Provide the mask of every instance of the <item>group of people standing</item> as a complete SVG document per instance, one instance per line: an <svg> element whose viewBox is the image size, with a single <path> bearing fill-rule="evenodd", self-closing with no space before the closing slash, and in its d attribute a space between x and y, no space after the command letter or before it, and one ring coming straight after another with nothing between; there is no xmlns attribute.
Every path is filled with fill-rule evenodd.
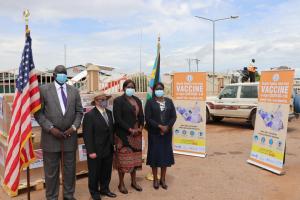
<svg viewBox="0 0 300 200"><path fill-rule="evenodd" d="M113 104L113 112L108 109L108 100L112 97L102 92L96 92L91 104L95 107L83 116L83 110L79 93L74 87L66 85L67 77L67 72L64 66L60 65L55 68L54 73L55 82L40 87L42 109L36 113L35 117L42 128L42 136L41 143L44 155L44 165L46 188L46 196L47 200L58 200L60 160L64 160L63 172L64 174L64 193L63 195L65 200L74 200L77 138L77 131L80 126L83 117L82 127L84 140L87 152L88 174L88 187L93 200L100 200L102 195L114 198L117 195L110 191L109 187L112 171L112 164L118 172L119 180L118 190L124 194L129 194L123 179L126 173L130 173L131 177L131 187L137 191L142 192L142 187L137 183L136 176L136 171L142 168L142 132L145 127L148 131L148 147L147 160L146 164L152 168L153 178L153 187L158 190L160 186L164 189L168 188L166 181L166 174L167 168L174 164L174 159L172 147L172 128L176 120L176 112L172 100L164 96L164 85L158 82L153 88L153 98L147 101L144 110L141 99L134 95L136 86L132 80L126 80L123 85L124 94L114 99ZM161 168L161 174L160 181L158 178L158 168Z"/></svg>

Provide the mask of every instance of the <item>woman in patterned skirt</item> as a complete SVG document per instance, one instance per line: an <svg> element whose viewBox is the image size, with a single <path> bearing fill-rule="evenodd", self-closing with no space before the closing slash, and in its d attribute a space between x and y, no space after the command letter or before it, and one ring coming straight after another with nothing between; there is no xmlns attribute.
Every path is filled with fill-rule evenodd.
<svg viewBox="0 0 300 200"><path fill-rule="evenodd" d="M119 191L124 194L128 193L124 183L124 177L125 173L131 173L131 185L134 189L138 191L142 191L142 188L137 184L136 179L136 170L141 169L142 167L142 132L144 124L144 116L143 112L142 103L138 97L134 96L135 88L135 83L131 80L126 80L123 85L124 95L117 97L114 101L113 106L113 110L115 122L116 130L115 143L116 147L115 158L117 164L117 168L119 176Z"/></svg>

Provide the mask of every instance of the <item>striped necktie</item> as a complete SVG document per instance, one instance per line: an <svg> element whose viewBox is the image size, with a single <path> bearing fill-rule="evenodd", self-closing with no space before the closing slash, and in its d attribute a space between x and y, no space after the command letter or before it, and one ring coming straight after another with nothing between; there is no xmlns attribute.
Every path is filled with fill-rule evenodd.
<svg viewBox="0 0 300 200"><path fill-rule="evenodd" d="M105 110L102 114L104 119L105 119L105 120L108 126L109 124L109 120L106 112Z"/></svg>

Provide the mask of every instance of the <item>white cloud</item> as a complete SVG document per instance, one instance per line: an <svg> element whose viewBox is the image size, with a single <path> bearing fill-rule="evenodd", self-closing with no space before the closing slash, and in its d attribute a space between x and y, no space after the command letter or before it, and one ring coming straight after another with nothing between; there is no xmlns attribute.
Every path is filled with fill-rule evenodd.
<svg viewBox="0 0 300 200"><path fill-rule="evenodd" d="M30 20L35 27L44 27L49 24L49 30L35 32L33 36L33 46L35 63L39 67L52 67L63 62L63 43L67 43L68 51L68 65L83 64L90 62L114 66L127 71L133 71L139 68L140 33L143 32L142 55L142 65L146 72L150 71L156 55L156 39L159 32L162 39L161 60L162 70L168 71L177 70L188 70L187 58L196 58L200 59L201 70L212 70L212 25L208 22L194 18L195 13L204 16L215 18L239 14L241 19L217 23L216 31L216 70L223 71L232 68L237 68L247 65L251 58L256 58L259 69L281 65L297 66L300 61L298 54L300 47L299 1L291 0L270 7L261 4L256 6L260 13L252 14L241 9L235 1L216 0L212 1L207 0L203 1L196 0L186 1L176 0L172 1L154 0L150 1L132 0L116 0L106 1L102 0L80 1L63 0L41 1L0 1L0 16L15 20L11 23L22 26L21 12L28 5L32 15ZM0 36L0 54L3 59L0 62L0 69L18 65L24 43L24 37L9 33L10 27L4 32ZM64 25L66 19L91 19L106 25L105 29L98 30L85 33L72 33L65 29ZM268 13L263 13L264 9L272 10ZM193 66L195 70L195 62Z"/></svg>

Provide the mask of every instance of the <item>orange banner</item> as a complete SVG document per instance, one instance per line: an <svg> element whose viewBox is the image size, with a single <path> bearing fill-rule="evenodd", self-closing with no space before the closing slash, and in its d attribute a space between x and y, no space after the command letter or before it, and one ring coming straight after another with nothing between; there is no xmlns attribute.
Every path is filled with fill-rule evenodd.
<svg viewBox="0 0 300 200"><path fill-rule="evenodd" d="M247 162L278 174L283 174L283 169L285 152L286 138L290 106L292 89L293 88L294 70L282 70L278 71L262 71L259 87L259 99L257 107L255 122L255 127L252 139L252 145L250 157Z"/></svg>
<svg viewBox="0 0 300 200"><path fill-rule="evenodd" d="M261 75L261 78L259 86L259 102L271 103L284 104L289 104L290 102L292 89L294 78L294 70L289 70L287 71L263 71Z"/></svg>
<svg viewBox="0 0 300 200"><path fill-rule="evenodd" d="M173 85L173 95L175 99L180 100L200 100L205 101L206 99L206 73L204 72L189 72L185 73L176 73L174 74Z"/></svg>

